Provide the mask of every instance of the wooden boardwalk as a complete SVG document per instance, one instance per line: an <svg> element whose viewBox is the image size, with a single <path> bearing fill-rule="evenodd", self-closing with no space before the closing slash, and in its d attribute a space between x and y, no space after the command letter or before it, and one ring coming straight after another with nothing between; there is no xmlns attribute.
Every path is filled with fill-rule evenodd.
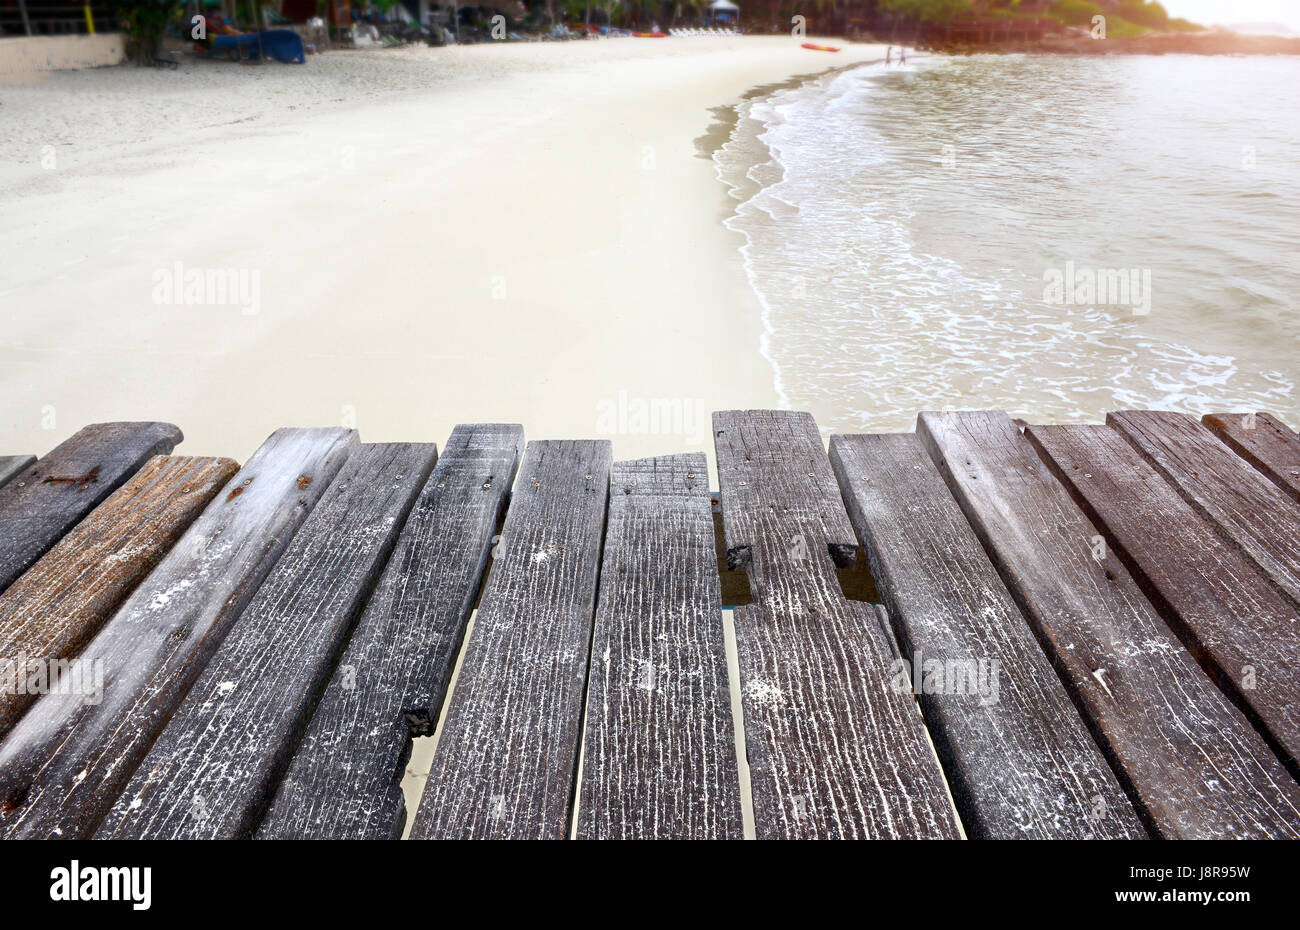
<svg viewBox="0 0 1300 930"><path fill-rule="evenodd" d="M1300 435L1270 414L1119 411L1097 426L1023 425L996 411L921 413L914 433L823 437L807 413L727 410L713 415L719 493L711 494L704 452L616 462L608 441L530 441L516 424L462 424L445 443L363 443L346 429L279 429L245 463L170 454L182 433L167 423L91 424L43 457L0 455L0 837L11 838L603 838L1300 838ZM402 775L417 737L437 739L421 801L407 811Z"/></svg>

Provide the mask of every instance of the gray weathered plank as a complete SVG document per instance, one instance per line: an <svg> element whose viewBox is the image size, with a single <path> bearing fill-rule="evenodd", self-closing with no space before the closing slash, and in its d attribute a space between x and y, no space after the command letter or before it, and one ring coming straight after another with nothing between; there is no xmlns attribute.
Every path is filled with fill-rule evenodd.
<svg viewBox="0 0 1300 930"><path fill-rule="evenodd" d="M725 641L706 459L702 453L617 462L614 466L589 680L577 833L579 839L743 839L743 831L735 740L727 679Z"/></svg>
<svg viewBox="0 0 1300 930"><path fill-rule="evenodd" d="M84 650L75 664L89 673L102 669L102 701L88 704L79 693L45 695L33 705L0 746L0 829L5 837L86 837L95 830L163 726L270 570L355 443L355 433L340 429L282 429L270 436Z"/></svg>
<svg viewBox="0 0 1300 930"><path fill-rule="evenodd" d="M1300 502L1300 437L1276 417L1268 413L1248 414L1205 414L1201 422L1240 455L1249 461L1294 499Z"/></svg>
<svg viewBox="0 0 1300 930"><path fill-rule="evenodd" d="M1209 680L1145 598L1132 577L1004 412L922 413L917 429L986 549L1052 659L1073 698L1089 720L1147 824L1163 837L1194 838L1300 837L1300 788L1244 717Z"/></svg>
<svg viewBox="0 0 1300 930"><path fill-rule="evenodd" d="M1221 533L1259 566L1266 576L1293 605L1300 608L1300 504L1215 437L1207 428L1188 415L1158 411L1124 411L1108 414L1107 423L1118 429L1137 450L1161 472L1199 513L1218 527Z"/></svg>
<svg viewBox="0 0 1300 930"><path fill-rule="evenodd" d="M399 783L413 736L429 735L433 731L478 586L488 559L492 532L506 500L522 446L522 429L514 424L458 425L415 505L382 578L355 631L258 832L258 838L392 838L400 834L406 817Z"/></svg>
<svg viewBox="0 0 1300 930"><path fill-rule="evenodd" d="M450 701L425 790L412 827L411 838L565 838L568 828L594 609L602 533L609 491L611 447L607 441L545 441L529 443L499 546Z"/></svg>
<svg viewBox="0 0 1300 930"><path fill-rule="evenodd" d="M920 441L912 434L831 436L830 456L853 522L866 550L873 577L887 607L907 666L900 667L908 683L922 683L920 702L969 836L976 838L1145 838L1147 833L1026 622Z"/></svg>
<svg viewBox="0 0 1300 930"><path fill-rule="evenodd" d="M27 455L21 456L0 456L0 489L12 479L36 462L35 456Z"/></svg>
<svg viewBox="0 0 1300 930"><path fill-rule="evenodd" d="M730 553L745 553L732 564L746 564L754 602L733 612L756 832L759 838L959 838L957 817L913 696L891 686L899 656L888 625L870 606L844 599L835 571L836 554L856 550L855 537L814 421L808 414L778 411L716 411L713 419L726 543Z"/></svg>
<svg viewBox="0 0 1300 930"><path fill-rule="evenodd" d="M239 467L229 459L156 456L69 532L0 596L0 660L31 662L47 667L76 655L126 597L142 581ZM0 735L5 734L37 696L25 689L0 687Z"/></svg>
<svg viewBox="0 0 1300 930"><path fill-rule="evenodd" d="M751 410L720 412L714 416L715 448L717 443L720 416L745 430L756 442L732 449L728 438L726 447L736 455L736 466L766 479L798 480L800 492L780 501L783 520L811 534L784 540L785 545L778 546L777 561L783 563L790 545L823 547L837 568L852 567L856 562L857 541L814 422L809 414L785 411ZM729 524L724 517L724 532L727 543L727 567L733 571L750 567L753 555L746 540L759 537L750 531L764 525L755 514L770 502L766 496L778 488L754 482L739 472L721 503L730 501L737 514ZM771 572L751 573L750 584L763 581ZM766 539L769 548L775 541Z"/></svg>
<svg viewBox="0 0 1300 930"><path fill-rule="evenodd" d="M1198 660L1284 755L1283 761L1294 774L1300 771L1300 616L1240 552L1221 538L1136 450L1114 430L1105 426L1032 426L1025 432L1098 528Z"/></svg>
<svg viewBox="0 0 1300 930"><path fill-rule="evenodd" d="M94 836L115 839L234 839L250 837L268 804L357 615L381 573L411 507L437 458L433 444L363 444L352 452L147 755Z"/></svg>
<svg viewBox="0 0 1300 930"><path fill-rule="evenodd" d="M413 736L432 735L491 548L492 535L506 503L522 449L523 428L508 424L457 425L408 519L382 577L368 603L256 836L260 838L333 838L388 839L400 835L405 821L404 799L399 785Z"/></svg>
<svg viewBox="0 0 1300 930"><path fill-rule="evenodd" d="M22 573L154 455L169 453L182 439L181 431L172 424L153 422L117 422L88 425L0 487L0 593Z"/></svg>

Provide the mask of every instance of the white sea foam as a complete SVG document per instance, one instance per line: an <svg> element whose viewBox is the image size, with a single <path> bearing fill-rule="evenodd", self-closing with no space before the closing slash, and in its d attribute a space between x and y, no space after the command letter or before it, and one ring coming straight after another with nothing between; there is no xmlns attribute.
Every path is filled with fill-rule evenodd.
<svg viewBox="0 0 1300 930"><path fill-rule="evenodd" d="M1300 76L1297 63L1226 59L1070 59L1052 55L921 59L904 71L875 64L828 76L743 104L733 136L715 156L718 172L739 202L728 226L744 234L743 261L763 312L761 351L771 364L781 404L813 411L825 430L909 430L919 408L994 407L1038 421L1097 420L1108 409L1151 407L1200 413L1226 409L1269 409L1297 421L1299 316L1293 303L1300 274L1300 239L1293 221L1300 197L1300 107L1281 90ZM1043 299L1044 272L1068 262L1091 269L1140 269L1152 282L1151 313L1089 300L1063 305ZM1245 165L1243 138L1249 140L1255 164Z"/></svg>

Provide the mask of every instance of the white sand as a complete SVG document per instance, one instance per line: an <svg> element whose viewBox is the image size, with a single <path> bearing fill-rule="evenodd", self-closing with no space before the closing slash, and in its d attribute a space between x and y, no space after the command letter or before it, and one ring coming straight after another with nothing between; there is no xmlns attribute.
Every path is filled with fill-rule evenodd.
<svg viewBox="0 0 1300 930"><path fill-rule="evenodd" d="M837 56L802 49L791 38L634 40L328 53L299 66L191 62L176 73L129 67L50 75L24 86L0 86L0 378L5 399L0 454L43 453L87 421L150 418L176 422L188 436L180 452L245 457L277 426L348 423L368 441L443 440L457 421L522 421L529 438L610 437L617 458L711 448L709 409L775 405L771 371L758 353L759 311L740 264L736 236L720 225L732 207L700 145L718 108L758 85L882 56L879 46L847 45ZM238 305L155 304L155 275L183 269L235 269L260 286L258 313L245 314ZM635 414L653 398L669 402L669 416L649 435Z"/></svg>

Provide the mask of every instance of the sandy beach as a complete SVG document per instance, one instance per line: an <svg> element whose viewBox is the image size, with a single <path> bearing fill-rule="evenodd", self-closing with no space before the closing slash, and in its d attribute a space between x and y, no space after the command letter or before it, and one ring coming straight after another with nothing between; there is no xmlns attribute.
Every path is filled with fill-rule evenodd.
<svg viewBox="0 0 1300 930"><path fill-rule="evenodd" d="M0 199L6 219L0 241L0 376L6 401L6 453L43 453L87 422L127 419L172 420L186 431L185 453L245 457L279 425L355 424L364 440L443 440L457 421L522 421L529 438L607 437L619 458L710 448L709 410L774 405L772 370L758 352L760 314L737 255L739 237L721 225L733 206L709 156L726 134L717 117L754 87L884 56L878 46L848 45L837 56L801 49L795 39L747 37L576 42L327 53L300 67L187 61L177 73L129 67L43 75L38 81L0 86Z"/></svg>

